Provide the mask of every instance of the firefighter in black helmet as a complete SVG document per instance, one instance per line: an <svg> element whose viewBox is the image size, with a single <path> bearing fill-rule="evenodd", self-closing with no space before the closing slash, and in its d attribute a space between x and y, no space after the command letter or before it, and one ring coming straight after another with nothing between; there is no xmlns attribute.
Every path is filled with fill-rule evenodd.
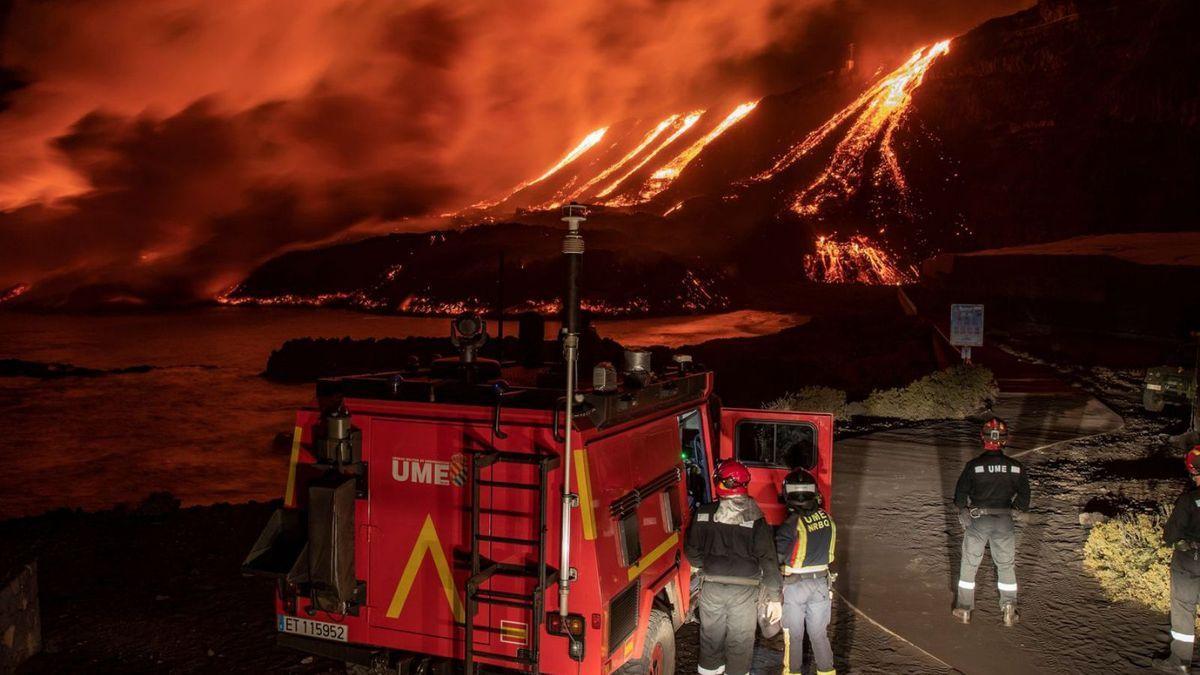
<svg viewBox="0 0 1200 675"><path fill-rule="evenodd" d="M797 469L786 475L783 485L785 502L790 514L776 532L776 544L783 576L783 627L785 643L783 675L798 675L801 671L804 636L806 631L812 647L818 675L835 675L832 650L827 632L831 614L830 564L834 561L836 530L833 521L824 510L816 481L808 471Z"/></svg>
<svg viewBox="0 0 1200 675"><path fill-rule="evenodd" d="M1021 463L1002 452L1008 440L1008 428L1003 420L994 417L983 424L980 434L984 452L967 463L957 482L954 499L964 531L960 572L954 616L963 623L969 623L974 604L975 576L986 548L990 548L992 558L997 570L997 584L1004 625L1012 627L1018 620L1016 602L1018 589L1014 567L1016 543L1013 519L1023 519L1030 506L1030 487L1028 475Z"/></svg>
<svg viewBox="0 0 1200 675"><path fill-rule="evenodd" d="M1170 569L1171 604L1171 654L1165 659L1154 661L1154 667L1168 672L1189 673L1192 660L1195 635L1195 621L1197 605L1200 601L1200 445L1196 445L1185 457L1185 465L1192 483L1178 498L1164 528L1164 541L1174 548Z"/></svg>

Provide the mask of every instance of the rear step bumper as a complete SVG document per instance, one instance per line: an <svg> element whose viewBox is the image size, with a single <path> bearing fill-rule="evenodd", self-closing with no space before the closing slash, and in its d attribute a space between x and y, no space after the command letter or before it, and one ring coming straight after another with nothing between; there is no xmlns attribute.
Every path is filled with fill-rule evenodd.
<svg viewBox="0 0 1200 675"><path fill-rule="evenodd" d="M441 675L460 674L463 669L461 660L450 660L359 645L336 642L292 634L279 633L276 642L279 647L291 649L335 660L369 667L377 664L381 665L391 663L391 666L380 671L402 675L420 672ZM476 672L482 675L520 675L523 671L476 664ZM423 665L426 670L418 670Z"/></svg>

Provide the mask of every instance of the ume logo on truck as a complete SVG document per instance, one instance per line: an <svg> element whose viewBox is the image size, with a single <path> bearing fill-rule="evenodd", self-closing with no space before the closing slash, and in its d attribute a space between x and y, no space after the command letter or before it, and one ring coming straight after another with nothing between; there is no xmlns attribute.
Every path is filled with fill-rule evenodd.
<svg viewBox="0 0 1200 675"><path fill-rule="evenodd" d="M392 457L392 478L398 482L408 482L444 486L448 485L461 486L465 483L464 457L460 454L454 454L449 462L436 460L402 457Z"/></svg>

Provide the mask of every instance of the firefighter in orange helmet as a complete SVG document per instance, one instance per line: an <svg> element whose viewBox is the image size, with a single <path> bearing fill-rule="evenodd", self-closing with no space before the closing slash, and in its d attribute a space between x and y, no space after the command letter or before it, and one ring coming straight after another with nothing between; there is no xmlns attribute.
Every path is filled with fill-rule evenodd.
<svg viewBox="0 0 1200 675"><path fill-rule="evenodd" d="M765 521L762 511L747 490L751 477L749 470L737 461L727 460L719 463L713 475L717 502L697 506L685 537L685 552L690 563L700 573L701 585L698 607L700 626L700 648L698 671L699 675L747 675L750 669L757 625L760 592L767 594L767 623L777 623L782 615L781 580L771 526Z"/></svg>
<svg viewBox="0 0 1200 675"><path fill-rule="evenodd" d="M1164 541L1174 548L1170 569L1171 606L1171 654L1166 659L1154 661L1154 667L1169 672L1190 673L1195 636L1195 619L1197 606L1200 602L1200 445L1196 445L1185 457L1185 466L1192 483L1180 494L1164 527Z"/></svg>
<svg viewBox="0 0 1200 675"><path fill-rule="evenodd" d="M1012 627L1018 620L1016 604L1018 586L1015 574L1016 539L1013 519L1024 520L1030 504L1030 485L1028 475L1021 463L1003 453L1009 434L1007 424L994 416L983 424L980 435L984 452L967 463L957 482L954 501L960 512L959 519L964 529L961 564L956 603L953 614L960 622L969 623L974 606L975 576L986 548L990 548L992 558L997 570L997 584L1004 625Z"/></svg>

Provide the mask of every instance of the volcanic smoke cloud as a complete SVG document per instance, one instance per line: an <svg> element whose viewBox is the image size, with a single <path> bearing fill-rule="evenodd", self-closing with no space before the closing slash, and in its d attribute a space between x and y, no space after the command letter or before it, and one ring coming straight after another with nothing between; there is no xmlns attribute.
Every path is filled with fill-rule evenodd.
<svg viewBox="0 0 1200 675"><path fill-rule="evenodd" d="M328 241L354 231L395 228L402 219L425 216L499 194L551 163L587 132L633 117L665 118L677 111L733 105L792 87L839 64L854 41L860 62L884 62L924 41L963 30L983 18L1028 4L1011 0L918 0L899 7L881 0L651 0L402 2L386 0L86 0L0 0L0 278L0 292L22 282L51 298L85 302L169 303L212 297L237 281L247 268L282 249Z"/></svg>

